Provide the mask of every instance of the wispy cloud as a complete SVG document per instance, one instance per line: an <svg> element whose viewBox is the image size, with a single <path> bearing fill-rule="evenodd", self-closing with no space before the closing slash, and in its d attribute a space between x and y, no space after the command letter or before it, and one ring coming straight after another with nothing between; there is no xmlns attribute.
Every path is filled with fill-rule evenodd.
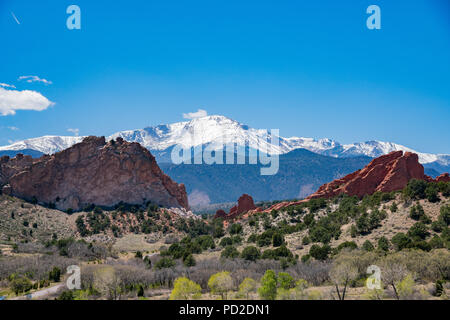
<svg viewBox="0 0 450 320"><path fill-rule="evenodd" d="M13 131L17 131L20 129L18 127L12 126L8 126L7 128Z"/></svg>
<svg viewBox="0 0 450 320"><path fill-rule="evenodd" d="M4 83L0 83L0 87L11 88L17 88L13 85L12 85Z"/></svg>
<svg viewBox="0 0 450 320"><path fill-rule="evenodd" d="M207 111L206 111L202 109L198 109L197 112L183 113L183 118L188 119L194 119L203 117L207 116Z"/></svg>
<svg viewBox="0 0 450 320"><path fill-rule="evenodd" d="M13 17L16 22L16 23L20 25L21 23L20 22L13 12L11 12L12 17Z"/></svg>
<svg viewBox="0 0 450 320"><path fill-rule="evenodd" d="M29 83L38 82L40 82L48 85L52 84L52 81L47 80L43 78L41 78L37 76L21 76L17 79L20 81L24 80L25 81Z"/></svg>
<svg viewBox="0 0 450 320"><path fill-rule="evenodd" d="M6 116L15 114L17 110L30 110L41 111L46 109L54 104L40 93L35 91L29 90L7 90L0 86L0 115Z"/></svg>
<svg viewBox="0 0 450 320"><path fill-rule="evenodd" d="M73 133L75 136L79 136L79 129L77 128L70 128L66 131Z"/></svg>

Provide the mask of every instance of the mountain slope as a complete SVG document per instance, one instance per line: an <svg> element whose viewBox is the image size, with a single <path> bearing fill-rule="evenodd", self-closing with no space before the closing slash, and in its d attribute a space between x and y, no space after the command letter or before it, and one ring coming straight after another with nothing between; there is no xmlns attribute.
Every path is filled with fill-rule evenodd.
<svg viewBox="0 0 450 320"><path fill-rule="evenodd" d="M367 157L337 158L320 155L304 149L298 149L285 154L281 155L278 173L272 176L260 176L260 165L239 164L229 165L183 164L177 165L166 163L159 164L163 171L173 179L184 183L188 192L190 205L197 206L199 201L203 204L235 201L243 193L251 194L256 201L301 198L305 197L316 190L322 184L345 175L363 167L373 159Z"/></svg>

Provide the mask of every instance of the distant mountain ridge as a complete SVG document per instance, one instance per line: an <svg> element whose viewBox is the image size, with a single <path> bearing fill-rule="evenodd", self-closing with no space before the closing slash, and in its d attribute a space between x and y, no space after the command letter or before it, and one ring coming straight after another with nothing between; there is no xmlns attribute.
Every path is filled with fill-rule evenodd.
<svg viewBox="0 0 450 320"><path fill-rule="evenodd" d="M140 143L154 154L158 162L170 162L171 149L177 144L187 148L199 146L208 147L214 150L222 149L224 143L233 143L243 147L249 142L263 152L274 154L285 154L297 149L305 149L318 154L339 158L345 158L359 156L377 157L395 151L407 151L417 153L420 161L426 168L431 168L440 173L450 170L450 154L438 154L422 153L392 142L372 141L343 144L331 139L318 139L299 137L293 137L287 138L279 137L279 145L270 144L270 133L262 129L255 129L224 116L212 115L187 121L161 125L134 130L120 131L106 138L108 140L120 137L127 141ZM10 145L0 147L0 155L20 151L25 154L33 152L39 152L45 154L51 154L66 149L74 144L82 141L83 137L63 136L44 136L16 142ZM197 134L192 136L193 131Z"/></svg>

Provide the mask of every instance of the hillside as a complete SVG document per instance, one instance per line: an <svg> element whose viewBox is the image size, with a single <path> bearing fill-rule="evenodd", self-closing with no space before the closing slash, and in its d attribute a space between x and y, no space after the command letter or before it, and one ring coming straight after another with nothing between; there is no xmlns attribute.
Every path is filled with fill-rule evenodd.
<svg viewBox="0 0 450 320"><path fill-rule="evenodd" d="M239 164L230 165L182 164L178 165L163 163L159 166L173 179L184 183L189 195L195 194L199 200L205 203L218 203L235 201L242 193L251 194L255 201L303 198L310 194L322 184L345 175L363 167L370 162L371 158L365 157L337 158L320 155L304 149L297 149L286 154L280 155L279 172L272 176L261 176L260 171L261 165ZM194 206L198 204L190 196L189 203Z"/></svg>

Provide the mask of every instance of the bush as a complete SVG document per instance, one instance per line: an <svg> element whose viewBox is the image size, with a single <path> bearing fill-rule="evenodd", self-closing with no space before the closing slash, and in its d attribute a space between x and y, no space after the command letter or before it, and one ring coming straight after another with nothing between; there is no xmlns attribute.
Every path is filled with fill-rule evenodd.
<svg viewBox="0 0 450 320"><path fill-rule="evenodd" d="M346 241L342 243L337 247L338 252L339 251L340 251L345 248L348 248L352 250L357 248L358 247L356 243L353 241Z"/></svg>
<svg viewBox="0 0 450 320"><path fill-rule="evenodd" d="M328 256L331 251L331 247L328 245L326 244L322 246L316 245L312 245L309 252L310 256L316 259L317 260L323 261L328 259Z"/></svg>
<svg viewBox="0 0 450 320"><path fill-rule="evenodd" d="M373 251L374 249L374 247L372 243L368 240L367 240L363 243L362 248L363 250L368 251Z"/></svg>
<svg viewBox="0 0 450 320"><path fill-rule="evenodd" d="M255 261L260 258L261 254L259 250L256 247L252 246L248 246L242 251L241 255L241 259L242 258L249 261Z"/></svg>
<svg viewBox="0 0 450 320"><path fill-rule="evenodd" d="M173 259L168 257L164 257L158 261L155 265L155 268L158 269L170 268L175 266L175 263Z"/></svg>
<svg viewBox="0 0 450 320"><path fill-rule="evenodd" d="M284 242L284 238L282 234L278 232L275 232L273 235L272 239L272 243L274 247L278 247L282 245Z"/></svg>
<svg viewBox="0 0 450 320"><path fill-rule="evenodd" d="M235 258L239 257L239 253L237 249L234 247L230 245L226 247L225 248L221 253L221 257L226 258Z"/></svg>
<svg viewBox="0 0 450 320"><path fill-rule="evenodd" d="M278 272L278 283L280 288L285 289L287 290L292 288L295 286L295 282L292 276L288 273L284 272L280 272L279 274Z"/></svg>
<svg viewBox="0 0 450 320"><path fill-rule="evenodd" d="M229 231L231 235L236 234L241 234L243 231L242 225L238 223L234 223L236 224L232 224Z"/></svg>
<svg viewBox="0 0 450 320"><path fill-rule="evenodd" d="M397 251L410 247L412 241L411 240L408 236L403 233L397 233L391 240L391 241L395 246Z"/></svg>
<svg viewBox="0 0 450 320"><path fill-rule="evenodd" d="M440 208L440 212L439 221L441 221L447 225L447 226L450 225L450 205L445 205Z"/></svg>
<svg viewBox="0 0 450 320"><path fill-rule="evenodd" d="M382 236L378 241L378 249L386 252L389 251L389 241L386 237Z"/></svg>
<svg viewBox="0 0 450 320"><path fill-rule="evenodd" d="M183 258L183 264L187 267L191 267L196 265L196 262L192 254L190 254L184 257Z"/></svg>
<svg viewBox="0 0 450 320"><path fill-rule="evenodd" d="M427 226L421 222L417 222L409 229L408 234L412 239L421 240L425 239L429 234Z"/></svg>
<svg viewBox="0 0 450 320"><path fill-rule="evenodd" d="M435 183L431 183L433 184L429 184L425 190L425 195L428 200L429 201L433 203L436 202L440 201L440 199L438 195L438 189Z"/></svg>
<svg viewBox="0 0 450 320"><path fill-rule="evenodd" d="M57 267L53 267L53 268L49 273L49 280L54 282L58 282L60 281L61 273L61 269Z"/></svg>
<svg viewBox="0 0 450 320"><path fill-rule="evenodd" d="M393 202L391 206L390 207L390 211L393 212L397 212L398 208L398 206L396 202Z"/></svg>
<svg viewBox="0 0 450 320"><path fill-rule="evenodd" d="M231 246L233 243L232 239L229 237L226 237L222 238L219 244L222 247Z"/></svg>
<svg viewBox="0 0 450 320"><path fill-rule="evenodd" d="M407 198L419 200L420 199L424 199L426 195L425 196L425 191L427 187L427 183L425 181L416 179L411 179L403 191L404 196Z"/></svg>

